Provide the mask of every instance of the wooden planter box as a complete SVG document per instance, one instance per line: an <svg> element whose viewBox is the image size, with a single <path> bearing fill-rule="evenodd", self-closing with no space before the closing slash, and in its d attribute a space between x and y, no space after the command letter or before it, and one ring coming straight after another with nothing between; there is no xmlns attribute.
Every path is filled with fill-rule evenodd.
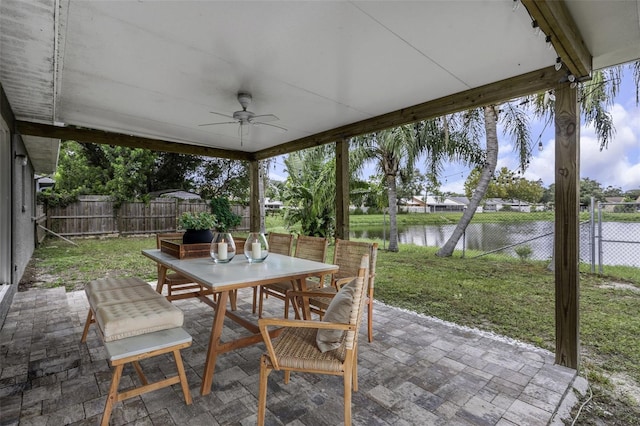
<svg viewBox="0 0 640 426"><path fill-rule="evenodd" d="M161 252L163 252L180 259L210 257L210 243L183 244L181 239L163 239L160 246Z"/></svg>

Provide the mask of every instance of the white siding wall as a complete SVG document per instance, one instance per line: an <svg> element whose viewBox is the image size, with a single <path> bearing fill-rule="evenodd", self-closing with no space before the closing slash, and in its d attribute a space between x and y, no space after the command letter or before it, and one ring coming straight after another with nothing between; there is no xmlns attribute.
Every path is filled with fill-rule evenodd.
<svg viewBox="0 0 640 426"><path fill-rule="evenodd" d="M12 237L11 222L12 218L11 213L12 207L11 198L12 176L12 159L13 155L10 134L7 125L0 116L0 325L2 325L7 314L14 294L17 290L17 284L12 284Z"/></svg>
<svg viewBox="0 0 640 426"><path fill-rule="evenodd" d="M10 134L7 126L2 118L0 118L0 285L11 283L11 184L11 177L12 165L11 160L12 154Z"/></svg>
<svg viewBox="0 0 640 426"><path fill-rule="evenodd" d="M13 151L20 156L16 157L12 154L13 166L13 218L12 222L13 254L13 262L14 282L19 282L35 248L35 227L34 223L35 211L35 185L33 167L29 160L23 167L23 159L28 158L24 144L19 136L14 135Z"/></svg>

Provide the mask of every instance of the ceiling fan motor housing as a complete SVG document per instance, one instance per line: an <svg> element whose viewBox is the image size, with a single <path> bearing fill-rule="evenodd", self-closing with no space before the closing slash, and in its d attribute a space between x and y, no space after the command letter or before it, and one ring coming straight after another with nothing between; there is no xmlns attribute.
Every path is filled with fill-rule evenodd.
<svg viewBox="0 0 640 426"><path fill-rule="evenodd" d="M246 92L238 92L237 97L237 98L243 109L244 110L246 110L252 101L252 97L250 93Z"/></svg>

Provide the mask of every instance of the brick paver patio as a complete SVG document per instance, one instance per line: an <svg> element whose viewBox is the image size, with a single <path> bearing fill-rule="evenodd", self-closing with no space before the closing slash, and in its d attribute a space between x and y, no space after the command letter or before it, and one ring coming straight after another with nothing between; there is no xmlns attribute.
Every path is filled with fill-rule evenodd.
<svg viewBox="0 0 640 426"><path fill-rule="evenodd" d="M374 343L367 343L365 327L361 330L359 352L359 391L353 395L354 424L367 425L533 425L562 424L560 418L575 401L573 387L577 372L554 364L551 352L489 334L456 326L376 303L374 318ZM102 343L93 328L86 345L80 339L88 305L83 292L65 293L63 288L35 289L17 294L0 333L0 425L95 425L99 423L109 385L110 370ZM116 404L111 421L115 425L252 425L256 424L259 358L265 347L256 345L218 357L212 394L202 397L199 391L213 313L208 306L194 299L173 302L185 312L185 328L194 338L193 346L182 351L194 404L185 406L179 384ZM269 378L267 423L274 425L342 425L342 383L340 377L294 374L289 385L284 385L282 373L274 372ZM162 356L141 363L151 380L172 373L173 363ZM240 293L239 310L250 314L251 291L245 290ZM265 304L268 315L281 315L282 302L271 298ZM121 389L138 379L133 368L126 367ZM227 322L222 338L243 332L242 328Z"/></svg>

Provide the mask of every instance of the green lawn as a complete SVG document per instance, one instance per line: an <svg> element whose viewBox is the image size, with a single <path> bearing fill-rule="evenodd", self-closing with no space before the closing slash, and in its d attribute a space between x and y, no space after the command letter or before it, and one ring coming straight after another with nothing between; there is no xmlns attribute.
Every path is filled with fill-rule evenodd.
<svg viewBox="0 0 640 426"><path fill-rule="evenodd" d="M547 270L548 262L542 262L498 259L487 256L480 258L463 258L457 253L451 258L435 257L436 248L401 245L398 254L380 250L377 266L376 300L459 324L494 332L554 351L555 317L554 274ZM615 276L590 275L585 266L581 275L580 307L583 375L589 378L595 395L580 424L597 424L598 419L609 424L640 424L640 409L633 399L620 393L611 376L627 377L631 383L640 384L640 268L615 267ZM107 275L133 275L152 280L156 274L155 264L140 254L141 249L155 247L155 238L137 238L76 239L77 247L56 239L48 239L35 252L32 263L37 273L35 281L47 281L36 285L55 286L63 285L69 290L81 288L86 281Z"/></svg>

